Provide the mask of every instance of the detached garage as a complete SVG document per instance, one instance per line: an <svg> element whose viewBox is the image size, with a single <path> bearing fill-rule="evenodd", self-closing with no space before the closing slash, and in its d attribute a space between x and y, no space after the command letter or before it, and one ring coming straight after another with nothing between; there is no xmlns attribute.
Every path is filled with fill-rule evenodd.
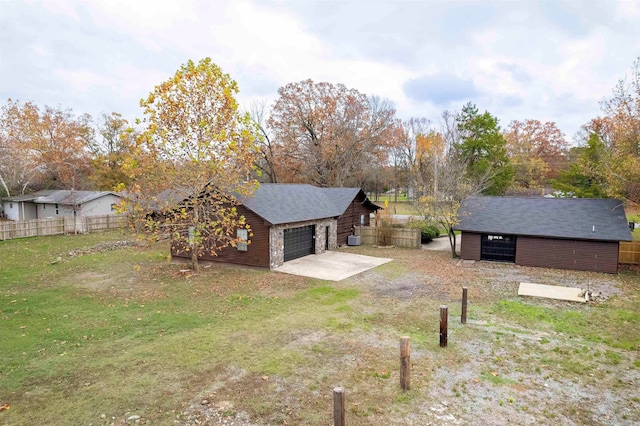
<svg viewBox="0 0 640 426"><path fill-rule="evenodd" d="M461 231L461 258L469 260L480 260L510 262L520 265L613 273L617 273L619 241L632 241L622 201L610 199L547 198L537 197L470 197L463 202L458 212L459 223L455 228Z"/></svg>
<svg viewBox="0 0 640 426"><path fill-rule="evenodd" d="M288 261L312 254L319 254L347 243L348 236L352 234L354 227L360 225L369 226L370 214L380 208L371 202L360 188L321 188L306 184L261 184L250 197L237 197L240 205L236 206L238 213L244 216L251 229L252 237L243 229L238 229L238 236L247 240L247 243L222 249L215 255L205 254L201 255L201 260L239 264L265 268L276 268ZM173 243L172 248L172 258L190 258L190 252L178 243Z"/></svg>

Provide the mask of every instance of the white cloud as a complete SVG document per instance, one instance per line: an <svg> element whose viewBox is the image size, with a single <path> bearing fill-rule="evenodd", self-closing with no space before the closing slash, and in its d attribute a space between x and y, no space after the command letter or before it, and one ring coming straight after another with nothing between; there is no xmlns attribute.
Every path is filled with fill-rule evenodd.
<svg viewBox="0 0 640 426"><path fill-rule="evenodd" d="M512 119L534 118L557 121L569 136L599 112L598 100L607 95L640 53L640 6L636 0L563 2L425 2L379 1L372 4L358 1L310 1L306 2L233 0L134 1L124 0L71 1L55 0L48 2L5 2L0 17L1 36L0 96L74 108L77 113L121 112L129 118L140 114L138 101L189 59L197 60L209 56L239 83L241 104L256 98L276 99L278 86L306 79L344 84L362 92L390 98L403 118L422 115L436 121L442 107L425 100L430 96L407 97L403 90L406 82L426 76L449 75L478 90L469 92L469 100L498 116L504 125ZM435 88L438 93L463 93L457 88ZM461 108L463 101L450 103L449 108Z"/></svg>
<svg viewBox="0 0 640 426"><path fill-rule="evenodd" d="M84 92L93 87L100 86L104 86L108 82L108 78L95 72L85 69L57 69L52 72L78 93Z"/></svg>

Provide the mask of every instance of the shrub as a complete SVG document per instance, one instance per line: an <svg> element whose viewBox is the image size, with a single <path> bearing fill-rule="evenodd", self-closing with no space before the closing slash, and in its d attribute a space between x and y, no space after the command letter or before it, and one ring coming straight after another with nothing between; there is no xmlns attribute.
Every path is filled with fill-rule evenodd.
<svg viewBox="0 0 640 426"><path fill-rule="evenodd" d="M393 225L390 221L386 220L382 220L378 225L377 236L377 244L380 246L387 246L391 245L392 236L393 230Z"/></svg>
<svg viewBox="0 0 640 426"><path fill-rule="evenodd" d="M425 227L421 227L421 242L423 243L427 243L432 241L432 240L440 235L439 229L434 225L426 225Z"/></svg>
<svg viewBox="0 0 640 426"><path fill-rule="evenodd" d="M431 242L432 240L440 235L440 231L436 225L423 221L418 221L416 222L412 222L407 225L412 228L417 228L421 230L421 243L425 244Z"/></svg>

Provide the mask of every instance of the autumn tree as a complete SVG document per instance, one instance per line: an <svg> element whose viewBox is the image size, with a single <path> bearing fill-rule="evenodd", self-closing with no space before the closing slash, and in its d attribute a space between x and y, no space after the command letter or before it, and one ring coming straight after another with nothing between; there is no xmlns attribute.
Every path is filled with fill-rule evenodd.
<svg viewBox="0 0 640 426"><path fill-rule="evenodd" d="M434 185L437 180L437 168L440 157L444 154L445 145L443 136L435 129L430 120L423 118L413 118L402 122L400 128L400 137L394 148L394 152L401 160L401 164L406 175L406 181L408 186L419 192L423 191L424 187Z"/></svg>
<svg viewBox="0 0 640 426"><path fill-rule="evenodd" d="M601 120L592 122L592 128L600 137L604 141L608 151L610 161L606 165L605 169L610 195L620 196L636 203L640 203L640 56L633 64L630 75L620 80L614 89L611 97L603 101L601 105L605 115Z"/></svg>
<svg viewBox="0 0 640 426"><path fill-rule="evenodd" d="M342 186L346 184L371 164L382 161L386 163L388 156L387 145L390 133L396 124L394 108L388 102L376 97L368 97L354 89L349 89L342 84L314 83L311 79L295 83L291 83L279 89L279 97L272 109L268 123L275 139L282 147L277 163L292 173L291 179L323 186Z"/></svg>
<svg viewBox="0 0 640 426"><path fill-rule="evenodd" d="M88 148L93 138L93 130L91 126L91 117L87 114L75 117L72 111L46 106L42 109L30 102L23 103L9 99L0 111L0 128L2 157L0 164L4 192L24 193L28 188L37 189L42 187L71 189L83 186L89 171L89 153Z"/></svg>
<svg viewBox="0 0 640 426"><path fill-rule="evenodd" d="M605 99L601 104L603 115L593 119L582 128L577 138L581 139L584 154L579 162L572 164L569 170L554 183L554 188L572 182L584 183L595 185L592 189L575 192L584 196L607 196L624 198L635 203L640 203L640 57L633 65L630 75L618 82L610 98Z"/></svg>
<svg viewBox="0 0 640 426"><path fill-rule="evenodd" d="M510 186L513 179L514 171L507 156L506 142L500 131L497 118L486 112L480 114L476 106L469 102L463 108L461 112L457 117L457 128L460 141L455 147L458 153L466 163L469 176L479 182L479 186L484 187L483 193L487 195L501 195Z"/></svg>
<svg viewBox="0 0 640 426"><path fill-rule="evenodd" d="M449 239L452 257L458 257L456 250L457 236L454 231L455 226L459 223L458 210L463 200L470 196L481 194L485 187L486 182L477 180L469 171L468 165L464 158L452 150L445 156L439 159L436 171L438 187L426 187L425 193L419 200L417 208L426 221L437 223L445 232Z"/></svg>
<svg viewBox="0 0 640 426"><path fill-rule="evenodd" d="M135 140L137 136L136 131L131 127L129 122L118 113L113 112L109 114L102 113L99 124L97 122L98 136L90 146L94 158L92 164L93 168L91 178L97 188L101 190L112 190L122 184L126 186L129 182L129 177L123 168L135 145Z"/></svg>
<svg viewBox="0 0 640 426"><path fill-rule="evenodd" d="M606 196L606 191L607 185L605 175L604 165L607 161L606 156L607 156L606 147L599 137L597 133L591 133L587 142L587 147L575 147L571 149L578 155L577 160L570 163L568 169L560 171L558 178L552 180L552 187L567 196L573 196L581 198L601 198Z"/></svg>
<svg viewBox="0 0 640 426"><path fill-rule="evenodd" d="M460 114L447 110L442 113L439 127L431 129L429 135L418 143L419 150L430 154L431 162L427 168L426 175L431 180L429 184L424 185L422 195L414 206L426 221L436 223L443 229L449 239L452 257L458 257L456 250L457 238L454 229L458 222L458 209L465 198L482 193L491 183L490 179L480 178L473 174L469 164L471 158L464 156L459 147L462 141L459 131Z"/></svg>
<svg viewBox="0 0 640 426"><path fill-rule="evenodd" d="M177 249L190 252L194 269L198 270L198 259L204 254L214 255L223 248L236 245L245 235L251 237L249 226L236 209L237 197L250 195L258 185L252 177L258 148L255 141L255 131L248 114L240 114L235 96L238 92L238 84L207 57L196 64L190 60L179 68L173 77L158 85L141 103L145 117L141 123L146 127L138 139L135 159L127 164L133 180L128 189L131 215L138 223L142 222L146 231L156 237L170 238Z"/></svg>
<svg viewBox="0 0 640 426"><path fill-rule="evenodd" d="M530 119L523 122L515 120L510 123L504 135L510 162L514 170L514 185L517 190L540 188L544 187L551 179L557 176L559 170L564 169L565 159L564 155L568 148L568 144L563 134L554 122L543 122Z"/></svg>

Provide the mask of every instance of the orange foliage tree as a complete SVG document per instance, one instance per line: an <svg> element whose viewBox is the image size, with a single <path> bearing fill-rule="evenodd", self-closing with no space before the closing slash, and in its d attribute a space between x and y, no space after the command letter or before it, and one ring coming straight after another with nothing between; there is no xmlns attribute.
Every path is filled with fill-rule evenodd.
<svg viewBox="0 0 640 426"><path fill-rule="evenodd" d="M277 145L276 155L280 181L312 183L321 186L343 186L351 183L374 163L388 162L389 146L392 132L396 125L395 111L389 103L376 97L368 97L354 89L349 89L342 84L314 83L311 79L289 84L279 89L279 97L272 109L268 123Z"/></svg>
<svg viewBox="0 0 640 426"><path fill-rule="evenodd" d="M143 229L154 237L172 239L175 248L190 253L194 270L198 270L198 259L205 254L214 255L225 247L248 244L247 237L251 236L249 226L237 211L238 197L250 195L258 185L253 177L258 146L255 141L255 131L248 114L240 114L235 96L238 92L237 83L208 57L196 64L190 60L178 69L174 76L159 85L141 102L145 115L142 123L146 128L138 138L133 157L125 164L132 182L129 186L129 213L138 229Z"/></svg>
<svg viewBox="0 0 640 426"><path fill-rule="evenodd" d="M524 121L515 120L510 123L504 135L507 143L507 152L511 163L515 170L514 183L516 189L542 188L553 178L557 176L558 171L566 167L565 155L568 148L568 143L565 139L563 134L554 122L541 122L537 120L529 119Z"/></svg>
<svg viewBox="0 0 640 426"><path fill-rule="evenodd" d="M89 170L89 154L88 147L94 137L89 114L75 117L71 111L46 106L42 109L30 102L23 103L9 99L0 112L0 167L0 181L5 183L1 185L8 196L12 192L24 193L28 188L36 189L45 186L53 188L77 188L81 186Z"/></svg>

